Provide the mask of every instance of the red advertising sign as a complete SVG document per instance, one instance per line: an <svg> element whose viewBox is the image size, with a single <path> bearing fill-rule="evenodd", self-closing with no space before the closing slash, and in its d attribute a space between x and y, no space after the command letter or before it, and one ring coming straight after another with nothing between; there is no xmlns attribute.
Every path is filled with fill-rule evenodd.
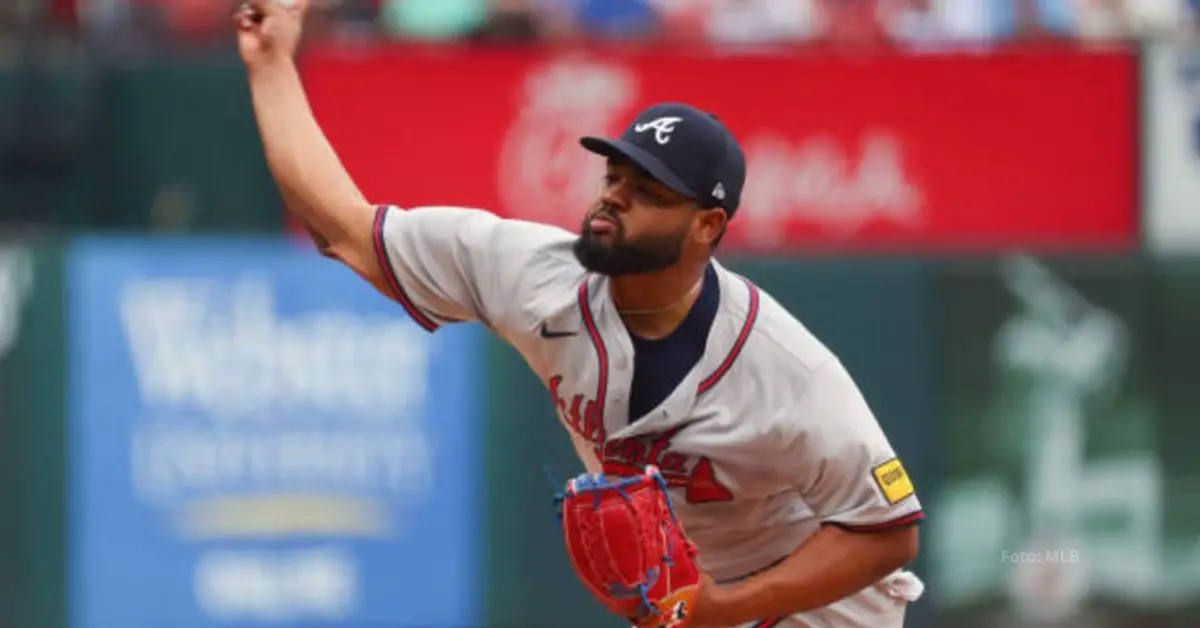
<svg viewBox="0 0 1200 628"><path fill-rule="evenodd" d="M448 204L487 208L500 214L575 228L599 187L602 162L579 147L576 139L583 134L617 134L639 108L656 101L687 101L717 113L743 142L749 165L743 203L724 246L744 250L934 251L941 250L1128 248L1137 243L1136 57L1128 50L1085 51L1065 48L954 55L880 55L863 57L787 54L729 55L661 50L528 50L424 49L403 47L380 52L318 51L305 58L304 76L317 117L349 169L370 198L405 206Z"/></svg>

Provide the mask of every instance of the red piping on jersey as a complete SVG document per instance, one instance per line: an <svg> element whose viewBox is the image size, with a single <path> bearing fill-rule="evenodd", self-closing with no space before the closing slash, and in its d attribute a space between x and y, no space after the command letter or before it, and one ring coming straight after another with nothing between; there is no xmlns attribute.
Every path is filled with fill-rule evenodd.
<svg viewBox="0 0 1200 628"><path fill-rule="evenodd" d="M589 282L586 277L579 287L579 304L584 323L597 354L599 371L596 397L597 409L596 415L603 424L604 411L606 399L609 364L606 346L591 313L590 305Z"/></svg>
<svg viewBox="0 0 1200 628"><path fill-rule="evenodd" d="M893 520L877 524L859 525L852 525L840 523L830 523L846 530L856 532L875 532L891 530L909 526L918 523L926 517L923 511L918 511Z"/></svg>
<svg viewBox="0 0 1200 628"><path fill-rule="evenodd" d="M755 285L748 280L743 279L749 291L749 307L744 324L734 345L724 360L717 369L703 380L698 386L697 395L702 394L717 384L729 370L743 349L756 321L759 311L759 304L760 298L759 291Z"/></svg>
<svg viewBox="0 0 1200 628"><path fill-rule="evenodd" d="M774 619L764 620L754 624L751 628L771 628L776 626L782 622L786 618L776 618Z"/></svg>
<svg viewBox="0 0 1200 628"><path fill-rule="evenodd" d="M438 324L422 311L411 299L401 284L387 254L384 239L384 226L388 207L378 205L373 225L373 243L378 264L383 271L385 280L395 299L405 310L415 322L428 332L433 332L438 328Z"/></svg>

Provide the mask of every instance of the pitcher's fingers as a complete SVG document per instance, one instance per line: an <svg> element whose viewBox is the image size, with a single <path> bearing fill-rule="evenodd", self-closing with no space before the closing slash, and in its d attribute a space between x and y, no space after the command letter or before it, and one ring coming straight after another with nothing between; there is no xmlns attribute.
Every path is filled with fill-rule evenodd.
<svg viewBox="0 0 1200 628"><path fill-rule="evenodd" d="M250 7L243 3L237 10L231 18L240 30L252 30L261 20L261 14L257 13Z"/></svg>
<svg viewBox="0 0 1200 628"><path fill-rule="evenodd" d="M278 3L272 0L244 0L241 5L253 13L252 14L260 16L270 15L282 10Z"/></svg>

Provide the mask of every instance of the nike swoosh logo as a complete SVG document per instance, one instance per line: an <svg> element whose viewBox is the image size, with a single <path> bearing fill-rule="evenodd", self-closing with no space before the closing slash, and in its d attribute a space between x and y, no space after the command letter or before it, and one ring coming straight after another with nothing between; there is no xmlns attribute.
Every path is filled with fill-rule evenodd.
<svg viewBox="0 0 1200 628"><path fill-rule="evenodd" d="M540 330L540 336L546 339L554 339L573 336L579 333L576 331L552 331L548 329L545 323L542 323Z"/></svg>

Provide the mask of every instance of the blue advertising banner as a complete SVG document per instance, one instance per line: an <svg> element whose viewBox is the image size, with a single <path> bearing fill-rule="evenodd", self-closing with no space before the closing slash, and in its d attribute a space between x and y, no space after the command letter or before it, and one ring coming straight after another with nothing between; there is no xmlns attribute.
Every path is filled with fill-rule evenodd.
<svg viewBox="0 0 1200 628"><path fill-rule="evenodd" d="M478 326L452 326L430 336L347 269L286 242L266 239L141 239L87 238L74 242L67 266L71 436L72 628L191 628L277 626L457 627L479 625L481 609L477 564L481 493L481 332Z"/></svg>

